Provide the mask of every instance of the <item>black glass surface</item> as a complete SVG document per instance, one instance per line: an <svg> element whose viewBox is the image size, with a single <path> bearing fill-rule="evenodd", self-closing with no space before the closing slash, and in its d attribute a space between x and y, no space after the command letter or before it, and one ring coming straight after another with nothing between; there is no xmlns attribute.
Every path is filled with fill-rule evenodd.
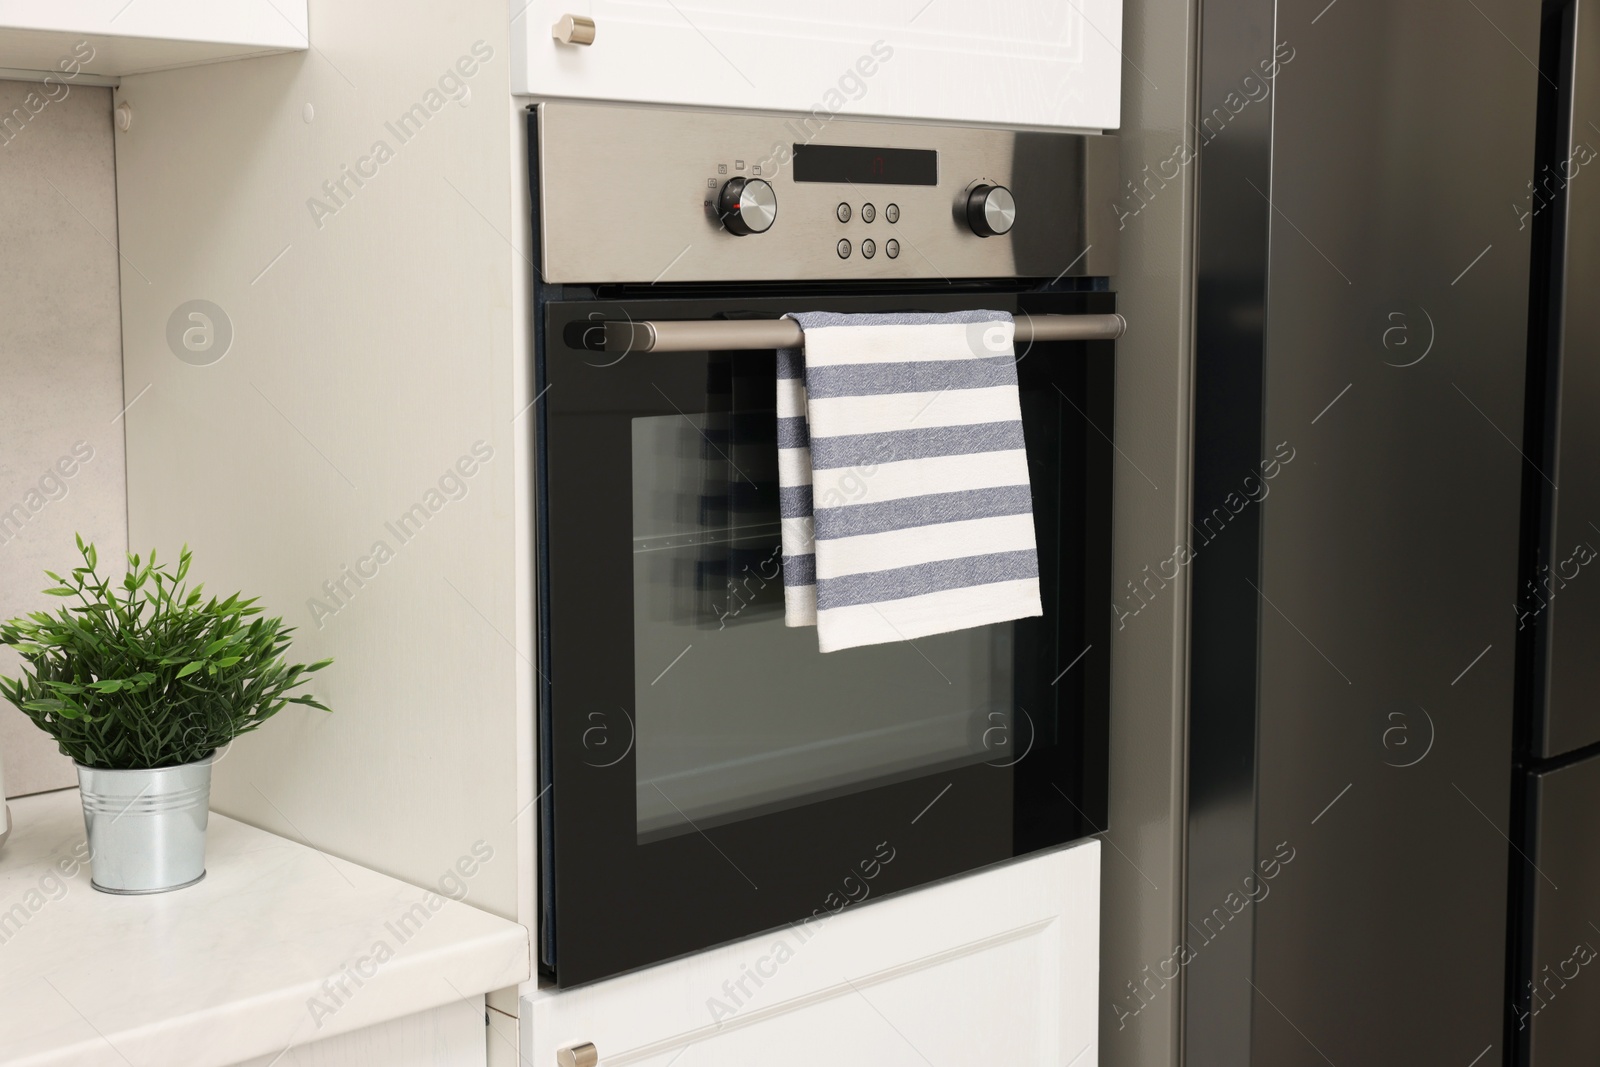
<svg viewBox="0 0 1600 1067"><path fill-rule="evenodd" d="M816 627L785 624L773 354L769 352L709 353L700 409L632 418L634 747L639 840L657 840L871 783L988 761L1014 727L1015 626L1010 622L821 654ZM844 499L862 502L872 490L882 464L868 461L848 470L835 491Z"/></svg>
<svg viewBox="0 0 1600 1067"><path fill-rule="evenodd" d="M1023 349L1018 365L1045 616L883 646L818 654L814 629L784 628L777 565L775 358L771 351L610 354L587 349L595 320L776 316L788 310L953 310L986 307L1020 313L1113 311L1110 293L1064 293L600 301L547 302L539 361L541 614L544 622L541 709L545 887L541 969L563 987L583 983L859 903L1092 833L1104 827L1109 577L1110 467L1111 344L1059 343Z"/></svg>
<svg viewBox="0 0 1600 1067"><path fill-rule="evenodd" d="M937 152L933 150L809 144L794 144L793 149L793 177L796 182L913 185L933 186L937 184Z"/></svg>

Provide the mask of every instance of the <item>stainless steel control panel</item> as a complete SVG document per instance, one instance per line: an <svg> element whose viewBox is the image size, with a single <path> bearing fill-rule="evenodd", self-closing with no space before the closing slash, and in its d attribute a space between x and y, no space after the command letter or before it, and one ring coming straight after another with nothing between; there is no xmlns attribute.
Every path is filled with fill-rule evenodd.
<svg viewBox="0 0 1600 1067"><path fill-rule="evenodd" d="M552 101L537 104L537 185L541 228L541 276L557 283L995 278L1109 275L1116 269L1116 137L864 121L826 115L757 115Z"/></svg>

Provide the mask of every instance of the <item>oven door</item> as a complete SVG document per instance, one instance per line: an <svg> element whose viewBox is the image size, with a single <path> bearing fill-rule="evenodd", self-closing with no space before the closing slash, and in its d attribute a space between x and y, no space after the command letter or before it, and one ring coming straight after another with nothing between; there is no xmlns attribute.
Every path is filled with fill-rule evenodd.
<svg viewBox="0 0 1600 1067"><path fill-rule="evenodd" d="M955 295L545 302L538 360L541 656L541 971L564 987L588 982L1080 838L1105 827L1112 356L1111 342L1039 342L1020 355L1019 374L1045 614L1040 618L820 655L815 631L784 626L776 475L775 354L771 351L605 354L584 347L597 320L776 317L789 310L994 310L1066 314L1114 311L1108 293Z"/></svg>

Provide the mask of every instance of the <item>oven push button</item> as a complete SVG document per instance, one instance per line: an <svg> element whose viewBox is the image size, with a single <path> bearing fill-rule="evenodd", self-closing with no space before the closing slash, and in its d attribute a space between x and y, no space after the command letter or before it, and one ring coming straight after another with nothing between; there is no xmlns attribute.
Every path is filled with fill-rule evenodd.
<svg viewBox="0 0 1600 1067"><path fill-rule="evenodd" d="M846 259L850 257L852 249L851 242L847 239L840 239L837 243L836 247L838 256L842 259Z"/></svg>

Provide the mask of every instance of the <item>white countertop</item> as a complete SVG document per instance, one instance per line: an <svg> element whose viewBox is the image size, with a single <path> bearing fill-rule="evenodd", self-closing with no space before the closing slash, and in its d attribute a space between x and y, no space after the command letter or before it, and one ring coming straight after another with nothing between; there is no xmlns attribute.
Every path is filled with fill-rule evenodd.
<svg viewBox="0 0 1600 1067"><path fill-rule="evenodd" d="M118 897L91 889L78 792L69 790L10 801L15 829L0 853L0 1066L125 1064L135 1067L220 1067L516 985L529 976L529 941L522 926L213 813L208 830L207 877L197 885L166 894Z"/></svg>

